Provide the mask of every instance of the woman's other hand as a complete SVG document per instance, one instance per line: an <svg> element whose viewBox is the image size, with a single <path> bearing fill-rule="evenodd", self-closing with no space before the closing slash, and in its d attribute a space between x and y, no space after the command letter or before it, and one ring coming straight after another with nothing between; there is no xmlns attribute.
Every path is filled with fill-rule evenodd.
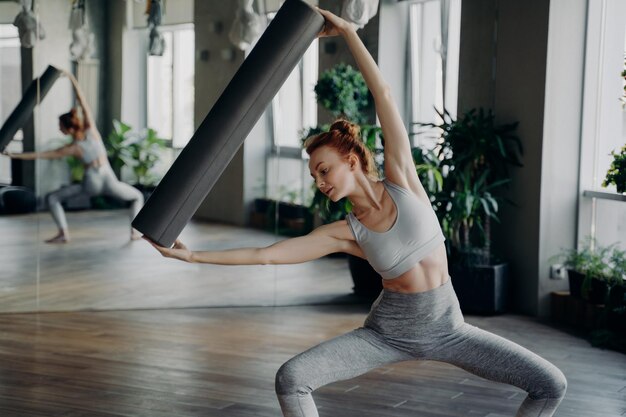
<svg viewBox="0 0 626 417"><path fill-rule="evenodd" d="M192 259L193 252L188 249L180 240L176 240L172 248L168 248L161 246L154 242L144 236L143 238L147 241L165 257L176 259L187 262L193 262Z"/></svg>
<svg viewBox="0 0 626 417"><path fill-rule="evenodd" d="M318 12L323 16L325 20L325 24L323 29L318 35L318 37L324 37L340 35L346 31L354 28L350 23L332 13L328 11L323 9L317 8Z"/></svg>

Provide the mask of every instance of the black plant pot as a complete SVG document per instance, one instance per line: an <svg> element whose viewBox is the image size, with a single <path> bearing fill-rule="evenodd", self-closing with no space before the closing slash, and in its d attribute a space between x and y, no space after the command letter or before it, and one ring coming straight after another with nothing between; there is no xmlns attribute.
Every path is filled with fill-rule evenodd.
<svg viewBox="0 0 626 417"><path fill-rule="evenodd" d="M609 311L607 315L607 327L610 331L614 332L619 335L622 335L622 337L626 337L626 314L622 312L621 314L615 311Z"/></svg>
<svg viewBox="0 0 626 417"><path fill-rule="evenodd" d="M585 275L577 271L571 269L567 269L568 273L569 289L571 297L582 299L582 288L585 277Z"/></svg>
<svg viewBox="0 0 626 417"><path fill-rule="evenodd" d="M304 218L308 215L309 211L307 207L300 205L291 203L283 202L279 202L278 210L279 214L279 217L292 219L299 218Z"/></svg>
<svg viewBox="0 0 626 417"><path fill-rule="evenodd" d="M626 286L622 285L616 285L611 288L609 295L609 303L611 307L616 308L622 307L626 306Z"/></svg>
<svg viewBox="0 0 626 417"><path fill-rule="evenodd" d="M469 266L453 265L449 267L451 273L452 281L456 293L463 313L488 314L493 314L502 313L506 311L508 303L508 297L509 279L508 264L503 263L494 265L473 265Z"/></svg>
<svg viewBox="0 0 626 417"><path fill-rule="evenodd" d="M260 213L266 213L269 211L274 209L276 203L275 200L268 199L264 198L258 198L254 200L254 208L255 212Z"/></svg>
<svg viewBox="0 0 626 417"><path fill-rule="evenodd" d="M361 258L353 255L348 255L348 262L350 271L354 285L353 290L355 295L373 300L379 295L382 290L382 278L372 267L367 260Z"/></svg>
<svg viewBox="0 0 626 417"><path fill-rule="evenodd" d="M588 302L591 304L605 304L607 300L609 289L607 282L596 278L591 278L591 284L590 289L588 295Z"/></svg>

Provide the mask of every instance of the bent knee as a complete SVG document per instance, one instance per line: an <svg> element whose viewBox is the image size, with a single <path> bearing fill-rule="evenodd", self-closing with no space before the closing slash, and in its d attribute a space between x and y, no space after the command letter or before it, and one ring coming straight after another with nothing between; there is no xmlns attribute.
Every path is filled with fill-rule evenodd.
<svg viewBox="0 0 626 417"><path fill-rule="evenodd" d="M294 393L305 394L309 393L313 390L305 383L305 374L294 361L288 361L282 365L276 373L275 382L275 389L277 394L279 395L296 394Z"/></svg>
<svg viewBox="0 0 626 417"><path fill-rule="evenodd" d="M564 397L567 389L567 380L564 374L559 369L555 367L541 385L537 387L537 393L531 393L531 396L536 399L544 399L548 398L555 399Z"/></svg>
<svg viewBox="0 0 626 417"><path fill-rule="evenodd" d="M552 394L551 398L561 398L565 395L567 388L567 384L568 386L567 380L565 376L561 371L557 369L558 372L553 379L550 387L551 389L551 394Z"/></svg>
<svg viewBox="0 0 626 417"><path fill-rule="evenodd" d="M59 202L60 201L57 195L53 192L46 195L45 200L49 207Z"/></svg>

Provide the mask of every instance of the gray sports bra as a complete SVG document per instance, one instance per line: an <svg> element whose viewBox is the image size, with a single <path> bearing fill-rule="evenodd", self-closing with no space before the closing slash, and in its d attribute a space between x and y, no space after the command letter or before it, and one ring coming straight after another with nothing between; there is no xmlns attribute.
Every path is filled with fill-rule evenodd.
<svg viewBox="0 0 626 417"><path fill-rule="evenodd" d="M87 165L98 159L102 155L106 155L106 150L102 141L98 139L93 135L89 129L85 131L85 136L84 140L78 140L76 141L81 150L82 157L81 158L83 163Z"/></svg>
<svg viewBox="0 0 626 417"><path fill-rule="evenodd" d="M415 194L385 179L383 184L395 204L397 211L396 221L387 232L376 232L368 229L351 213L347 214L346 219L357 242L372 266L384 279L391 279L399 276L412 268L438 246L445 241L437 216L431 206L419 200Z"/></svg>

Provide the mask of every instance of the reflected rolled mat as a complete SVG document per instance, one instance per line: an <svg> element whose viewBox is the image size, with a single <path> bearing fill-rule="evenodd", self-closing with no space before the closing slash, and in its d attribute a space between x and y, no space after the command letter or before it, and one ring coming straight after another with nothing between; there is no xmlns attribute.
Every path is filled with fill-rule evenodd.
<svg viewBox="0 0 626 417"><path fill-rule="evenodd" d="M13 138L18 130L23 127L31 116L34 108L37 103L38 93L38 79L39 81L39 93L40 99L44 98L61 74L61 71L50 65L40 77L33 80L25 91L21 100L0 129L0 151L3 151Z"/></svg>
<svg viewBox="0 0 626 417"><path fill-rule="evenodd" d="M159 245L170 247L210 191L272 99L322 28L325 20L317 11L301 0L286 0L274 18L197 130L133 221L132 226Z"/></svg>

